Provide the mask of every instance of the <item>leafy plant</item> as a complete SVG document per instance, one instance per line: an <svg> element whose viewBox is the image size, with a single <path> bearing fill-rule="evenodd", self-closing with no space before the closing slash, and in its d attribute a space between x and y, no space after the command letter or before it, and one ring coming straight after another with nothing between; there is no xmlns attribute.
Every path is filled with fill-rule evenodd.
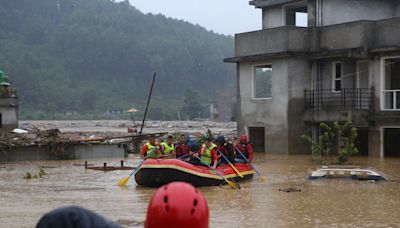
<svg viewBox="0 0 400 228"><path fill-rule="evenodd" d="M349 157L358 153L358 150L355 145L355 141L357 137L357 129L353 125L352 121L348 121L341 125L336 121L330 126L325 123L320 123L320 127L322 132L317 141L312 139L310 135L305 134L301 136L303 140L311 144L311 151L312 159L314 163L319 165L324 164L333 164L331 153L332 147L336 145L337 151L336 163L342 165L346 163L349 159Z"/></svg>

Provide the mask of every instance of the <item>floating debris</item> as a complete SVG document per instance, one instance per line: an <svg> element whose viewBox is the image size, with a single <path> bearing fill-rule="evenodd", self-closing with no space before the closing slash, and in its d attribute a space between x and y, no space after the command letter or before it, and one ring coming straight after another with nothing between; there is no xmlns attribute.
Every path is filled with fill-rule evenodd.
<svg viewBox="0 0 400 228"><path fill-rule="evenodd" d="M103 190L106 188L98 187L88 187L84 188L66 188L58 189L54 189L55 192L62 192L75 191L79 192L80 191L90 191L99 190Z"/></svg>
<svg viewBox="0 0 400 228"><path fill-rule="evenodd" d="M124 226L143 226L145 222L144 221L140 221L128 220L120 219L115 222L117 223Z"/></svg>
<svg viewBox="0 0 400 228"><path fill-rule="evenodd" d="M27 172L24 178L25 179L32 179L32 174L31 176L30 172Z"/></svg>
<svg viewBox="0 0 400 228"><path fill-rule="evenodd" d="M38 174L34 174L33 176L30 172L27 172L25 176L23 178L28 180L30 179L34 179L41 178L46 175L46 172L45 172L43 167L40 167Z"/></svg>
<svg viewBox="0 0 400 228"><path fill-rule="evenodd" d="M88 164L86 160L85 163L85 169L89 169L101 171L107 171L124 170L132 170L133 168L134 167L130 167L124 166L124 162L125 161L121 160L120 166L107 166L107 163L105 162L104 161L103 166L94 166L88 167Z"/></svg>
<svg viewBox="0 0 400 228"><path fill-rule="evenodd" d="M279 191L290 193L291 192L301 192L302 190L301 189L291 188L285 188L283 189L279 189Z"/></svg>

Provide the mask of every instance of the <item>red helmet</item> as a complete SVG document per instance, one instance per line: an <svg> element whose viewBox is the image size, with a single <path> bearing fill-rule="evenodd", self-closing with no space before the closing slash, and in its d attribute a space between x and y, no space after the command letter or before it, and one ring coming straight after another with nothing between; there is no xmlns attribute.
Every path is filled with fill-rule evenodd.
<svg viewBox="0 0 400 228"><path fill-rule="evenodd" d="M181 228L185 227L196 228L208 228L209 218L209 212L206 199L201 192L188 183L182 182L173 182L159 188L153 195L148 206L147 216L144 228Z"/></svg>
<svg viewBox="0 0 400 228"><path fill-rule="evenodd" d="M240 138L240 142L243 143L247 143L248 139L246 135L241 135Z"/></svg>

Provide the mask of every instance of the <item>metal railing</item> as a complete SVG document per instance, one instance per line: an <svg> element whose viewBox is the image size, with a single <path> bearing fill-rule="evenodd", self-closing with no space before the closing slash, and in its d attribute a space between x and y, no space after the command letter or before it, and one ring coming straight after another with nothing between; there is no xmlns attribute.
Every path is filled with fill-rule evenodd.
<svg viewBox="0 0 400 228"><path fill-rule="evenodd" d="M363 88L347 88L340 91L326 90L305 90L304 93L305 106L307 110L317 111L322 110L369 110L372 105L373 89Z"/></svg>

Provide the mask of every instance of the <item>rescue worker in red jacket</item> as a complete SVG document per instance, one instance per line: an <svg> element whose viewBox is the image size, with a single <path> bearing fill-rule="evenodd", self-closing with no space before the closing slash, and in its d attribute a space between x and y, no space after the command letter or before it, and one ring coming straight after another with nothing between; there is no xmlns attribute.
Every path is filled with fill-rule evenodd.
<svg viewBox="0 0 400 228"><path fill-rule="evenodd" d="M176 158L183 159L184 159L190 155L191 149L187 142L187 138L185 134L181 134L179 140L179 141L175 146L175 152Z"/></svg>
<svg viewBox="0 0 400 228"><path fill-rule="evenodd" d="M210 138L206 138L200 149L199 148L198 152L193 155L193 156L196 160L198 156L202 161L203 162L197 161L192 162L190 163L195 164L204 165L202 162L206 163L212 167L214 170L217 166L218 162L217 150L217 146L213 143L211 141L213 140Z"/></svg>
<svg viewBox="0 0 400 228"><path fill-rule="evenodd" d="M248 141L248 139L246 135L241 135L238 142L235 146L235 150L238 150L244 155L249 162L251 162L253 159L253 150L252 146ZM242 156L238 151L236 151L236 157L235 159L237 162L246 163L245 159Z"/></svg>
<svg viewBox="0 0 400 228"><path fill-rule="evenodd" d="M217 149L218 153L223 153L225 157L230 161L228 162L234 163L235 161L235 156L233 146L231 142L226 141L224 136L220 135L221 136L218 136L216 140L215 140L217 144ZM220 162L224 164L225 164L229 163L221 156L220 158Z"/></svg>
<svg viewBox="0 0 400 228"><path fill-rule="evenodd" d="M161 154L159 146L157 143L154 135L150 135L148 139L148 142L143 146L141 150L141 154L142 158L156 158L160 157Z"/></svg>

